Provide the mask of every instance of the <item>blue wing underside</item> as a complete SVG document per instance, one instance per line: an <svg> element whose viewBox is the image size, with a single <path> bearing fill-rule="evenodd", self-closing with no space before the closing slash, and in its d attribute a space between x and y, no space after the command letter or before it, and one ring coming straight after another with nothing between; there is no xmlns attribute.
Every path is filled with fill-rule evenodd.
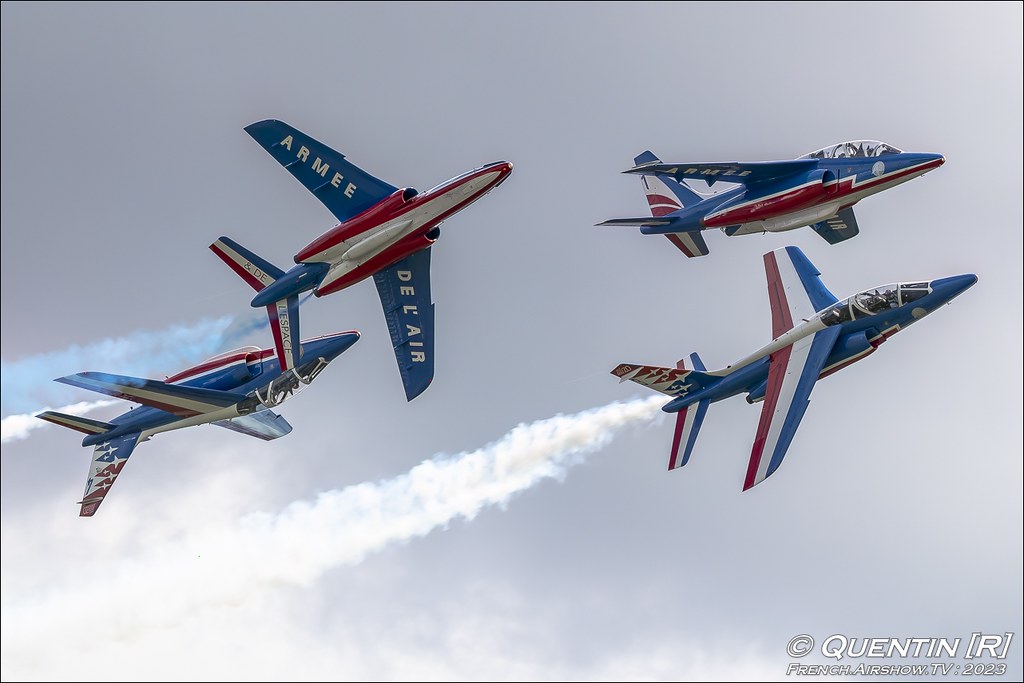
<svg viewBox="0 0 1024 683"><path fill-rule="evenodd" d="M434 305L431 300L430 285L430 248L412 254L374 275L374 281L380 297L399 369L407 397L410 401L424 391L434 378Z"/></svg>
<svg viewBox="0 0 1024 683"><path fill-rule="evenodd" d="M343 154L335 150L281 121L269 119L246 126L245 131L322 203L339 221L343 222L371 207L394 192L397 188L364 171L347 160Z"/></svg>

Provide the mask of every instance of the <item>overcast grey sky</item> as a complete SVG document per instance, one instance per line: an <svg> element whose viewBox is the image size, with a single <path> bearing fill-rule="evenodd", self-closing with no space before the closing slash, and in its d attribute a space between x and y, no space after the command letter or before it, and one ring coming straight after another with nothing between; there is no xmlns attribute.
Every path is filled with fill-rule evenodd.
<svg viewBox="0 0 1024 683"><path fill-rule="evenodd" d="M97 518L75 516L90 456L74 432L44 428L2 450L2 667L4 679L76 678L547 679L786 678L786 644L795 634L903 637L1015 632L1008 671L1021 677L1022 577L1021 281L1022 17L1021 3L578 4L2 4L2 18L2 341L4 416L95 396L50 386L53 377L82 370L176 372L146 357L132 365L105 339L141 339L166 354L172 327L188 338L202 322L249 314L250 291L206 247L226 234L280 265L332 223L332 216L241 130L252 121L277 117L316 137L391 184L424 189L483 163L507 158L516 170L503 186L444 224L432 261L437 330L436 381L419 399L406 404L374 286L368 282L302 307L303 336L357 328L364 337L282 412L296 429L269 444L208 427L167 434L139 447ZM789 243L801 246L839 297L886 282L977 272L980 284L864 361L820 384L782 469L751 492L740 491L759 410L738 398L712 406L688 467L667 473L671 420L644 422L560 475L409 542L381 544L363 558L330 559L335 530L297 523L278 527L272 544L253 541L251 517L363 482L395 482L434 454L473 451L526 423L647 395L607 374L619 361L668 365L693 350L718 367L766 343L772 330L760 254ZM665 240L592 224L648 210L637 178L619 174L642 149L678 161L788 158L850 138L878 138L906 150L946 154L942 169L857 205L861 236L832 248L809 230L737 239L708 233L711 256L688 261ZM268 332L244 339L267 347Z"/></svg>

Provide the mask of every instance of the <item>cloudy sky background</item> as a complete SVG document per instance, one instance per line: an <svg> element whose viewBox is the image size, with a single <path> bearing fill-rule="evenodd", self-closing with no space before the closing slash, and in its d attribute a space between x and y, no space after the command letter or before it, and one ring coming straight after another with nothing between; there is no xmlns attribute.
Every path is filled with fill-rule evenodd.
<svg viewBox="0 0 1024 683"><path fill-rule="evenodd" d="M363 339L282 411L296 430L269 444L208 426L165 435L139 447L97 518L76 517L90 453L70 430L40 428L2 449L2 669L4 678L583 679L784 678L792 635L969 638L974 631L1019 633L1008 660L1011 675L1022 676L1021 276L1022 12L1020 4L672 4L74 5L2 4L2 368L4 418L98 398L49 381L72 371L94 370L163 376L230 346L270 343L269 332L252 330L249 289L205 247L227 234L279 265L332 223L332 216L241 130L255 120L280 117L393 184L424 189L482 163L507 158L516 170L503 186L445 224L432 261L438 332L435 382L418 400L406 404L375 290L369 281L302 307L304 337L357 327ZM821 383L781 471L749 493L740 490L759 409L737 399L713 406L686 470L665 472L672 422L659 418L659 401L607 374L620 361L669 365L694 349L717 368L768 341L771 324L760 254L791 243L802 247L839 297L886 282L977 272L980 284L852 369ZM809 230L731 239L708 233L710 257L688 261L665 240L592 223L647 211L638 179L617 173L648 147L667 160L776 159L852 138L878 138L904 149L946 154L943 168L857 206L861 236L832 248Z"/></svg>

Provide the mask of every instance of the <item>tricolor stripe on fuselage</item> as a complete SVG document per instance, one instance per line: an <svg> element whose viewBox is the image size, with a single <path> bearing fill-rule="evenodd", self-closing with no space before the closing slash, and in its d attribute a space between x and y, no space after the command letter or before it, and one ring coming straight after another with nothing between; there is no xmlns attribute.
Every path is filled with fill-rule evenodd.
<svg viewBox="0 0 1024 683"><path fill-rule="evenodd" d="M803 208L814 202L805 201L812 189L819 185L827 191L822 200L827 202L841 201L844 206L849 206L867 196L939 166L941 161L932 160L863 180L858 182L858 175L854 174L822 184L819 180L806 183L771 194L753 198L744 202L712 212L705 216L702 221L705 227L720 227L773 217ZM775 204L778 210L762 215L740 215L759 204L770 203ZM836 188L832 193L827 192L832 186Z"/></svg>

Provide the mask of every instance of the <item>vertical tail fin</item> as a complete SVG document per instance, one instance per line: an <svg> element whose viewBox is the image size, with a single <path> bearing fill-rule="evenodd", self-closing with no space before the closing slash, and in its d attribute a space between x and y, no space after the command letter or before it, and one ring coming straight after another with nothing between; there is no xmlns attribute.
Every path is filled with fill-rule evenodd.
<svg viewBox="0 0 1024 683"><path fill-rule="evenodd" d="M648 201L653 216L659 217L695 204L701 201L702 197L687 186L669 175L656 173L640 175ZM652 152L646 151L634 158L634 165L639 166L648 163L656 163L660 161Z"/></svg>
<svg viewBox="0 0 1024 683"><path fill-rule="evenodd" d="M640 176L651 212L654 217L664 216L700 202L702 197L683 183L668 175L656 173ZM665 236L681 251L688 257L708 255L709 250L701 234L697 232L670 233ZM636 166L648 163L657 163L661 161L651 151L645 151L633 159Z"/></svg>
<svg viewBox="0 0 1024 683"><path fill-rule="evenodd" d="M266 306L275 345L276 353L282 372L293 369L298 365L301 353L301 347L299 330L298 295L294 294ZM210 249L247 283L256 291L260 292L284 276L285 272L229 238L223 236L210 245Z"/></svg>
<svg viewBox="0 0 1024 683"><path fill-rule="evenodd" d="M680 409L677 415L673 439L670 453L669 470L678 468L687 464L706 413L710 404L710 400L703 400ZM694 370L701 372L707 370L697 353L691 353L690 358ZM685 369L685 361L681 359L677 364L677 368L681 370Z"/></svg>

